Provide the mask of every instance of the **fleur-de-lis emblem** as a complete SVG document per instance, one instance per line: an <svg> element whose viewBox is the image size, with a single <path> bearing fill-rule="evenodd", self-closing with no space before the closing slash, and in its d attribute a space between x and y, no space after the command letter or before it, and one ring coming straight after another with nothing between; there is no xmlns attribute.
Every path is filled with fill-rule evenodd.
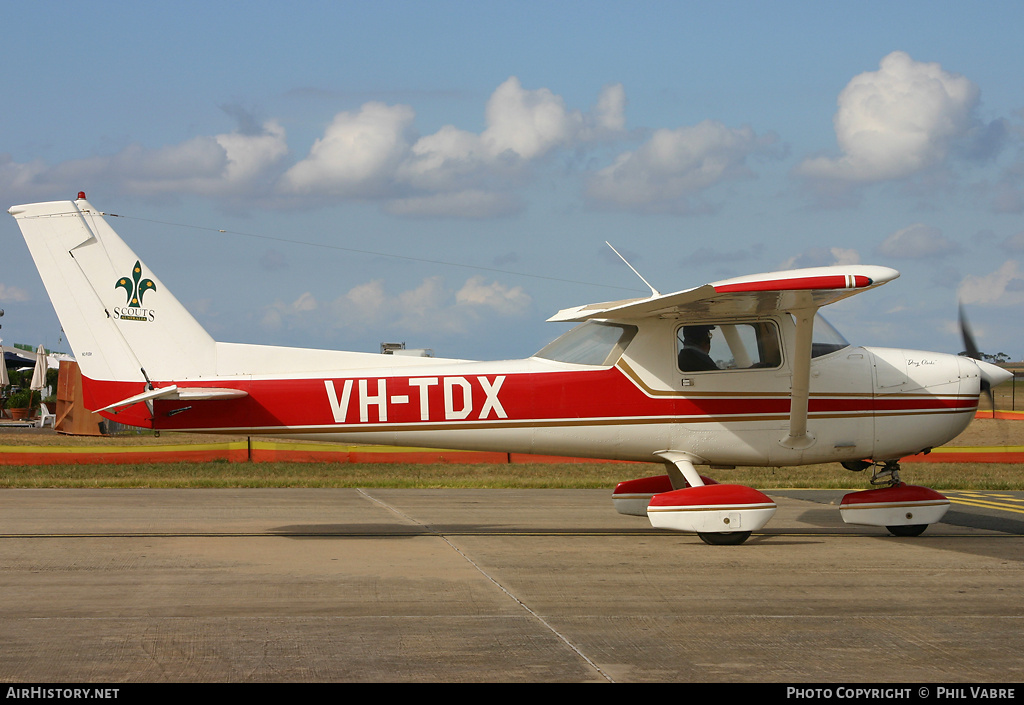
<svg viewBox="0 0 1024 705"><path fill-rule="evenodd" d="M115 285L115 288L125 288L127 296L126 302L129 306L136 307L141 307L141 303L144 295L147 291L156 289L155 283L150 279L141 279L142 273L141 263L138 260L133 267L131 280L122 276Z"/></svg>

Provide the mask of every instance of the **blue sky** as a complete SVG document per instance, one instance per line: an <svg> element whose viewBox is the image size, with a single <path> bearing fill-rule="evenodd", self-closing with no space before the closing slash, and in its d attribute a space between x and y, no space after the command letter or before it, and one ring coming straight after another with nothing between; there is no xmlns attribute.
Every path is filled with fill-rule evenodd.
<svg viewBox="0 0 1024 705"><path fill-rule="evenodd" d="M837 263L882 264L902 271L900 280L830 308L825 314L854 343L958 352L957 301L964 300L982 350L1022 359L1020 324L1024 301L1024 86L1021 2L956 3L684 2L385 2L28 3L6 6L0 120L0 190L9 204L71 198L81 189L102 210L127 216L111 223L217 339L231 341L375 351L383 340L431 348L440 356L484 359L528 356L565 328L543 320L562 307L641 294L646 288L603 244L609 240L661 291L673 291L740 274ZM0 303L5 341L68 348L12 217L1 223Z"/></svg>

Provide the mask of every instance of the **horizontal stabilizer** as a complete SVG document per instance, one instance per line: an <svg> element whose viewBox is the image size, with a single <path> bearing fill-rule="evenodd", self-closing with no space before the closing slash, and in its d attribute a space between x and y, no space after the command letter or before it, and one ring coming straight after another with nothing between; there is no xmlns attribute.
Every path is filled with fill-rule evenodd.
<svg viewBox="0 0 1024 705"><path fill-rule="evenodd" d="M97 410L97 412L112 411L143 402L148 402L159 399L168 400L197 401L204 400L224 400L245 397L249 394L242 390L227 388L197 387L180 388L176 384L171 386L150 390L119 401Z"/></svg>

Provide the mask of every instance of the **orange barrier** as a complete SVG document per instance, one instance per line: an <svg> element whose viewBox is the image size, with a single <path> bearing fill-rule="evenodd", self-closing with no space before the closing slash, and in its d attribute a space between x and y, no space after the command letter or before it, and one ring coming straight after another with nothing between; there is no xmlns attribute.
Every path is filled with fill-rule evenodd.
<svg viewBox="0 0 1024 705"><path fill-rule="evenodd" d="M901 458L901 463L1024 463L1024 446L998 446L996 447L942 447L934 449L927 455L918 455Z"/></svg>
<svg viewBox="0 0 1024 705"><path fill-rule="evenodd" d="M352 446L318 443L302 443L263 441L235 441L204 444L182 444L158 446L0 446L0 465L101 464L129 464L214 461L245 462L407 463L414 464L437 463L470 464L573 463L614 462L580 458L493 452L445 450L388 446ZM1024 446L999 446L995 447L943 447L935 449L929 454L902 458L903 463L1024 463Z"/></svg>
<svg viewBox="0 0 1024 705"><path fill-rule="evenodd" d="M590 459L493 452L445 450L388 446L350 446L330 444L263 441L235 441L231 442L200 444L182 444L159 446L0 446L0 465L101 464L125 464L220 461L237 462L326 462L349 463L451 463L455 464L570 463L603 462Z"/></svg>
<svg viewBox="0 0 1024 705"><path fill-rule="evenodd" d="M978 410L976 413L975 418L980 419L989 419L1024 420L1024 411L995 410L994 415L992 410Z"/></svg>

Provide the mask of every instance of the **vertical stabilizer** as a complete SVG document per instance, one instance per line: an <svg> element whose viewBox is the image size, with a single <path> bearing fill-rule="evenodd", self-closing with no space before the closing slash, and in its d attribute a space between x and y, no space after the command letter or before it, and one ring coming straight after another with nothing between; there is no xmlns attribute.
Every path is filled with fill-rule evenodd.
<svg viewBox="0 0 1024 705"><path fill-rule="evenodd" d="M79 200L13 206L9 211L17 220L46 289L84 376L95 380L140 381L150 380L177 381L214 375L216 368L216 347L214 341L162 283L112 229L102 214L88 203L82 194Z"/></svg>

